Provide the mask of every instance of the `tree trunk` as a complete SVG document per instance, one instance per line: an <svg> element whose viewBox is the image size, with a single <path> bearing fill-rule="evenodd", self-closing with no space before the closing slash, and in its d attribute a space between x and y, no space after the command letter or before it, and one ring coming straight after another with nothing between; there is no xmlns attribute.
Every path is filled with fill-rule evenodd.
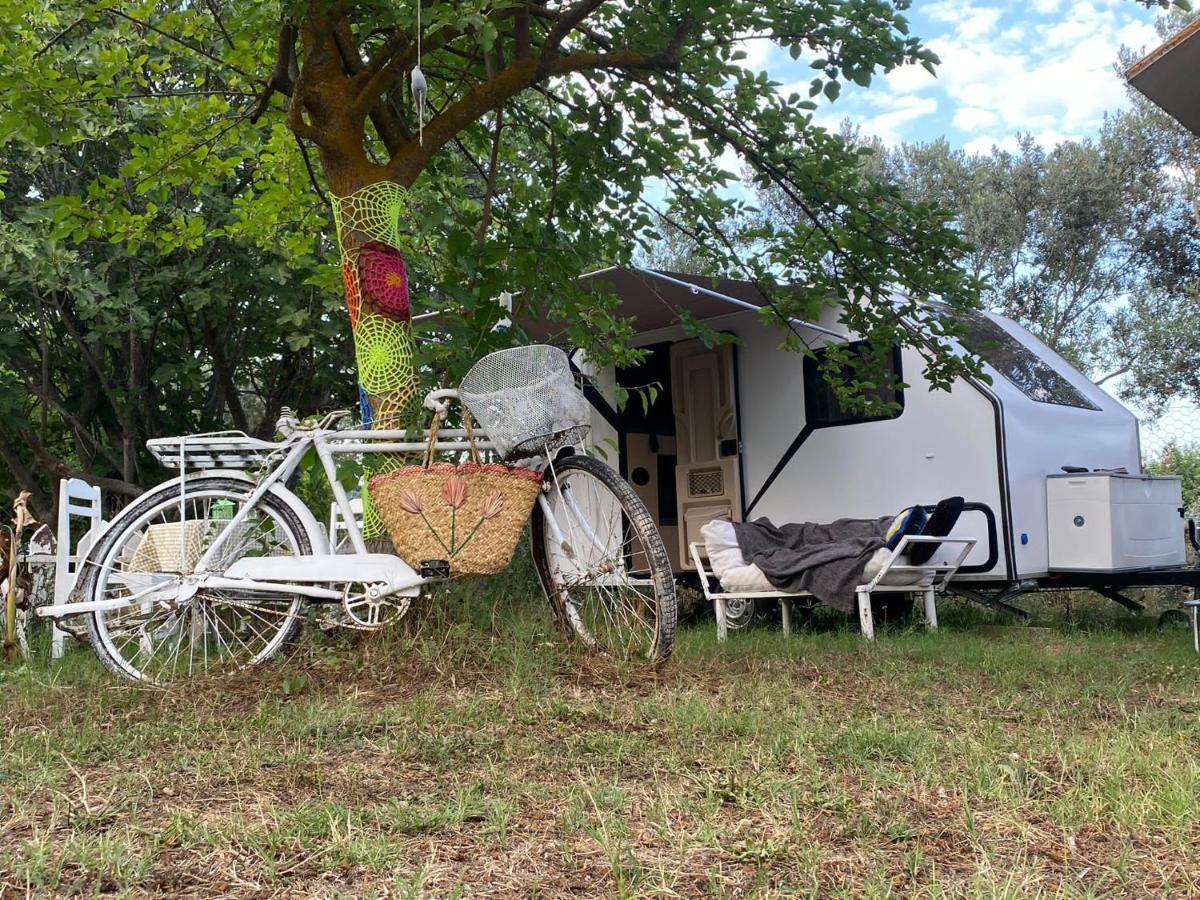
<svg viewBox="0 0 1200 900"><path fill-rule="evenodd" d="M364 423L375 429L400 429L406 425L409 404L417 394L418 385L405 264L400 249L400 226L406 210L406 188L390 180L366 183L348 194L332 196L341 256L342 275L359 376L359 394ZM367 539L384 538L385 528L364 489L363 532ZM386 467L387 459L381 455L367 455L364 479Z"/></svg>

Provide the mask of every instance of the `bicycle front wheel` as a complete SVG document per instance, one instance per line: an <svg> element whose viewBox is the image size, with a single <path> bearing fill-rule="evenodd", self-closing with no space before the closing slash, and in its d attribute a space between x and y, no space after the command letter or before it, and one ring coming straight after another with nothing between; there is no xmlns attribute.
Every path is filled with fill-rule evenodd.
<svg viewBox="0 0 1200 900"><path fill-rule="evenodd" d="M532 545L535 564L558 626L590 649L619 660L640 660L657 664L667 661L673 645L677 615L674 577L663 541L645 505L629 485L607 465L587 456L573 455L556 462L548 472L550 516L538 505L532 519Z"/></svg>
<svg viewBox="0 0 1200 900"><path fill-rule="evenodd" d="M138 599L137 603L91 614L87 619L91 646L108 669L129 680L157 687L190 677L223 674L267 661L292 639L298 630L303 598L296 594L197 589L192 575L195 565L226 529L236 529L222 542L209 568L218 573L244 557L311 555L311 539L290 506L270 493L264 495L241 523L232 527L231 520L243 509L254 484L233 478L205 477L189 480L182 495L178 486L136 502L89 554L80 580L83 600Z"/></svg>

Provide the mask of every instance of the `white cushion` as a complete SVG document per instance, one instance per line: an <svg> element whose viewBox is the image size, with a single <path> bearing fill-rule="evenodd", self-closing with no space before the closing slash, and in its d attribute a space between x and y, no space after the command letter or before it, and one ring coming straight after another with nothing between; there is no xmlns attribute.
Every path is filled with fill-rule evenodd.
<svg viewBox="0 0 1200 900"><path fill-rule="evenodd" d="M746 562L741 552L734 527L730 521L722 519L712 519L701 528L710 569L717 577L724 591L734 593L765 591L775 590L759 567Z"/></svg>
<svg viewBox="0 0 1200 900"><path fill-rule="evenodd" d="M899 586L905 585L924 586L931 584L935 576L933 572L889 571L879 583L884 585ZM892 555L893 551L889 551L886 547L881 547L873 554L864 567L863 583L870 582L882 569Z"/></svg>
<svg viewBox="0 0 1200 900"><path fill-rule="evenodd" d="M729 569L718 577L724 590L731 593L762 592L779 592L777 588L773 586L762 571L757 565L751 563Z"/></svg>
<svg viewBox="0 0 1200 900"><path fill-rule="evenodd" d="M745 565L746 561L742 555L732 521L721 519L712 519L701 527L701 535L704 541L706 553L713 571L718 574L727 569Z"/></svg>

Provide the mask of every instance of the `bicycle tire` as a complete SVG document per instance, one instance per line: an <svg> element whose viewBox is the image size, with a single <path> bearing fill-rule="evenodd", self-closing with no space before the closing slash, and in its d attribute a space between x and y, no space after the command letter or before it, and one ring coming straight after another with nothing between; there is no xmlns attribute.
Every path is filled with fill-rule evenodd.
<svg viewBox="0 0 1200 900"><path fill-rule="evenodd" d="M88 553L76 595L85 600L93 598L104 560L141 520L147 513L178 500L179 488L171 488L136 501L124 510L115 527L108 530ZM165 685L143 677L129 662L115 655L100 612L86 615L89 644L105 668L126 680L161 687ZM310 555L313 551L311 540L302 522L288 504L268 492L259 500L259 505L268 510L287 528L299 555ZM245 498L255 489L252 483L239 479L216 476L206 476L188 480L185 493L189 497L201 496L207 493L223 493ZM247 665L258 665L274 657L297 638L301 624L297 616L286 616L281 630L282 634L271 642L270 653L255 659Z"/></svg>
<svg viewBox="0 0 1200 900"><path fill-rule="evenodd" d="M633 489L612 469L601 461L582 455L570 455L555 462L547 473L551 502L560 484L578 475L591 478L611 494L619 506L624 524L632 531L646 558L649 580L653 587L654 624L653 639L647 651L635 655L654 665L662 665L669 659L674 644L677 621L677 603L674 576L664 543L649 511ZM535 507L531 522L531 539L534 562L555 623L564 634L583 639L584 644L607 655L629 659L636 658L601 646L581 629L580 606L571 607L569 592L556 577L557 557L541 504Z"/></svg>

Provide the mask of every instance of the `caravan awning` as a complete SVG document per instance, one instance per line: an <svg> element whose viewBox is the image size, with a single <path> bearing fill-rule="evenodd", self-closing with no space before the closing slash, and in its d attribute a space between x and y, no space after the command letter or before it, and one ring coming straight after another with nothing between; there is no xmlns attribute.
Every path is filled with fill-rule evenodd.
<svg viewBox="0 0 1200 900"><path fill-rule="evenodd" d="M618 301L615 313L619 317L633 319L635 333L645 333L678 324L683 311L701 322L741 311L756 311L770 304L755 284L749 281L655 270L634 266L604 269L581 276L578 281L581 286L614 291ZM553 342L565 334L567 326L561 323L518 316L520 327L535 340ZM789 319L792 324L844 341L847 336L841 331L793 317Z"/></svg>
<svg viewBox="0 0 1200 900"><path fill-rule="evenodd" d="M1200 18L1197 18L1126 71L1126 78L1131 85L1193 133L1200 136Z"/></svg>
<svg viewBox="0 0 1200 900"><path fill-rule="evenodd" d="M582 286L613 291L618 299L615 316L636 319L635 329L639 334L677 324L682 309L701 321L748 309L757 309L766 305L766 301L753 283L736 279L718 278L671 272L660 272L634 267L611 267L584 275L578 280ZM551 340L565 331L565 326L554 322L520 320L521 327L536 340Z"/></svg>

